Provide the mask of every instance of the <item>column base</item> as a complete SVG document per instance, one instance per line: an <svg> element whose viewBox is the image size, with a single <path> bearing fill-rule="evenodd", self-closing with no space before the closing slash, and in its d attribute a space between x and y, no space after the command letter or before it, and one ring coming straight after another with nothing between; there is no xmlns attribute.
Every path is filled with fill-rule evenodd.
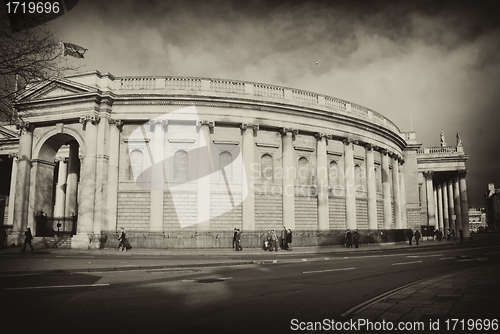
<svg viewBox="0 0 500 334"><path fill-rule="evenodd" d="M71 242L71 248L74 249L90 249L90 242L89 237L87 233L78 233L72 237Z"/></svg>

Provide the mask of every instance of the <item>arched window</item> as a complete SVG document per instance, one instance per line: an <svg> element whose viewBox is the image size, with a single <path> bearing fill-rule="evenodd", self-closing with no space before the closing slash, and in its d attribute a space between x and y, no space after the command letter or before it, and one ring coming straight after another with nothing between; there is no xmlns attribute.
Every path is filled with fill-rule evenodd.
<svg viewBox="0 0 500 334"><path fill-rule="evenodd" d="M231 153L227 151L223 151L219 156L219 168L221 171L224 170L226 176L228 181L232 181L232 166L231 164L233 160L232 158L232 154Z"/></svg>
<svg viewBox="0 0 500 334"><path fill-rule="evenodd" d="M129 179L133 180L138 178L141 174L143 171L143 155L142 151L138 150L134 150L129 154L130 160L130 161Z"/></svg>
<svg viewBox="0 0 500 334"><path fill-rule="evenodd" d="M261 156L261 182L272 182L273 180L273 159L271 155L267 153Z"/></svg>
<svg viewBox="0 0 500 334"><path fill-rule="evenodd" d="M301 185L305 185L309 184L310 180L309 179L310 175L309 166L309 162L307 158L303 157L301 157L298 161L298 184Z"/></svg>
<svg viewBox="0 0 500 334"><path fill-rule="evenodd" d="M187 181L188 179L188 154L186 151L182 150L178 150L174 155L174 180L177 181Z"/></svg>
<svg viewBox="0 0 500 334"><path fill-rule="evenodd" d="M335 187L340 185L340 177L339 173L340 173L338 166L338 163L335 161L331 161L329 167L329 184L331 189L334 189Z"/></svg>

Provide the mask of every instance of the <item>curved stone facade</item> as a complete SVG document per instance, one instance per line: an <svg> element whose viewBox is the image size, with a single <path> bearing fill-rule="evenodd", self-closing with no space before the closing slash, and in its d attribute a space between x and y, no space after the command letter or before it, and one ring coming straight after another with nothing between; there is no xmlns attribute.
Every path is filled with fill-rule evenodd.
<svg viewBox="0 0 500 334"><path fill-rule="evenodd" d="M17 171L18 185L16 192L28 200L19 198L13 225L21 230L25 219L30 227L36 225L36 213L41 210L50 214L78 215L77 233L73 238L73 247L86 247L88 235L114 231L120 227L135 231L167 234L172 231L226 231L238 228L248 231L289 228L296 231L326 231L351 229L374 230L403 229L419 225L421 204L414 199L418 196L417 145L412 144L411 134L401 132L393 122L371 109L340 99L286 87L231 80L178 77L135 77L119 78L97 72L90 72L39 84L21 98L18 108L27 125L20 136ZM31 166L26 166L23 161L32 161ZM53 160L62 156L68 159ZM60 185L66 190L58 191Z"/></svg>

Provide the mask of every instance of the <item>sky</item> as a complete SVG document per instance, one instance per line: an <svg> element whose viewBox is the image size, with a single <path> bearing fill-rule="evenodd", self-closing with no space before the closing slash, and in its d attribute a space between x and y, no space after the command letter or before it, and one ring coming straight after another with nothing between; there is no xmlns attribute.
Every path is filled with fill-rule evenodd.
<svg viewBox="0 0 500 334"><path fill-rule="evenodd" d="M311 1L299 0L263 1L219 0L213 1L189 0L80 0L77 6L48 25L57 38L87 48L85 59L76 61L81 71L97 70L119 76L195 76L250 81L291 87L323 94L354 102L379 112L397 124L401 131L416 131L418 141L425 147L439 146L441 130L448 145L456 145L456 133L460 131L465 153L469 155L467 183L471 206L484 206L484 195L489 182L500 188L500 14L496 1L411 1L323 0Z"/></svg>

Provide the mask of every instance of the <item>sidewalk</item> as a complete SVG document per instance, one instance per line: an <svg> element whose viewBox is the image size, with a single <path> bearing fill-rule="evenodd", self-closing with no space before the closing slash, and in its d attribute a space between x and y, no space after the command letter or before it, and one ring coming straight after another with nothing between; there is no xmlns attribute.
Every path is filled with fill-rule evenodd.
<svg viewBox="0 0 500 334"><path fill-rule="evenodd" d="M294 247L292 251L286 251L270 252L255 248L247 248L239 253L230 248L220 249L133 249L123 252L112 249L93 249L89 250L54 248L37 249L33 252L27 251L21 254L21 247L17 247L0 249L0 275L35 274L109 271L143 269L178 268L230 265L239 265L259 263L273 263L285 261L293 255L304 254L351 253L392 249L413 250L418 248L451 247L457 247L453 242L423 241L419 246L413 245L409 246L407 242L399 243L362 245L358 248L346 248L341 246L303 247Z"/></svg>
<svg viewBox="0 0 500 334"><path fill-rule="evenodd" d="M500 297L500 268L497 264L459 271L423 280L382 297L349 315L353 321L368 321L373 323L391 322L396 329L399 323L403 323L407 326L412 326L411 333L443 333L473 331L496 331L500 326L498 301ZM378 331L367 327L363 327L352 333L370 333ZM425 327L417 329L415 325L416 321Z"/></svg>

